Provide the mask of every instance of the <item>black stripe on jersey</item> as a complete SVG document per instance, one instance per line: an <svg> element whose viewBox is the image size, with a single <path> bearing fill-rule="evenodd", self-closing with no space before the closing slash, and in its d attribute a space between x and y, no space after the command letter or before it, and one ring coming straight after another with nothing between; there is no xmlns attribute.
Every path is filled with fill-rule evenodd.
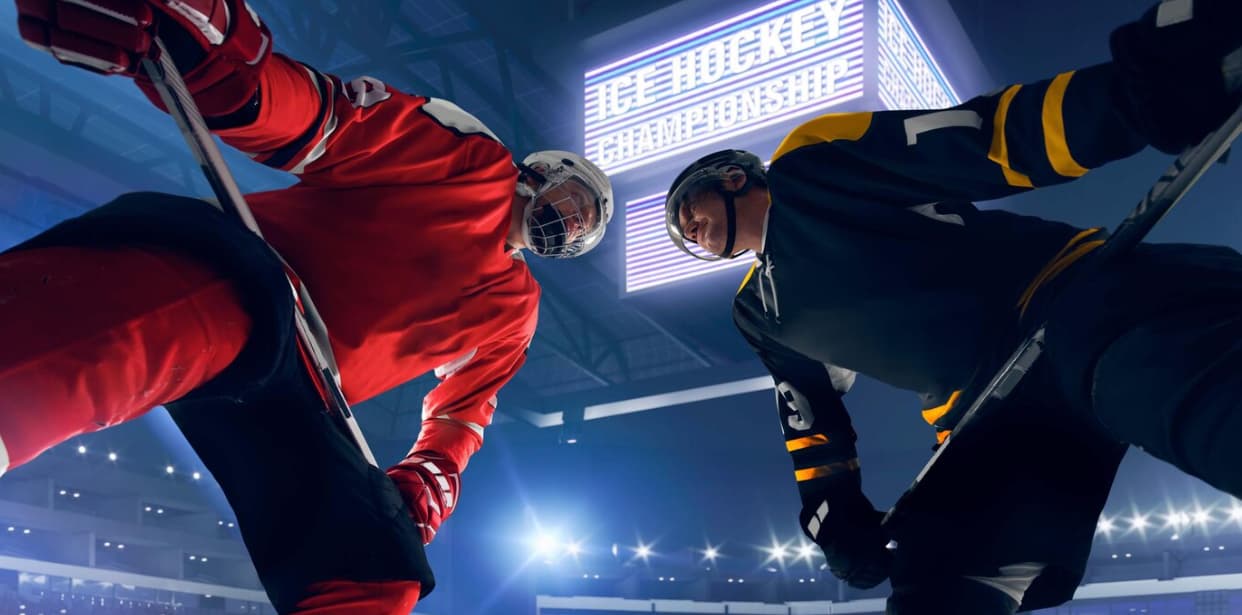
<svg viewBox="0 0 1242 615"><path fill-rule="evenodd" d="M263 163L268 166L282 169L320 133L332 104L329 87L328 78L311 67L302 64L314 77L320 96L320 106L315 120L309 128L300 136L284 146L278 149L268 158Z"/></svg>

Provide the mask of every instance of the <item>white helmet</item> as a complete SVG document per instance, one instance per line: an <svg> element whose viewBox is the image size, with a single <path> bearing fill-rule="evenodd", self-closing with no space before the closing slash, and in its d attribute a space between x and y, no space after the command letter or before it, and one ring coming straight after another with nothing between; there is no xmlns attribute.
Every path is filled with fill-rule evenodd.
<svg viewBox="0 0 1242 615"><path fill-rule="evenodd" d="M532 188L523 181L518 182L519 193L530 198L524 213L522 230L525 243L532 252L540 256L556 258L568 258L585 254L599 244L613 215L614 207L611 183L604 172L582 156L569 152L557 150L545 150L533 153L526 157L519 166L524 176L534 180L538 187ZM539 199L570 180L586 188L593 195L594 203L581 202L568 193L553 200ZM576 219L578 232L571 237L569 221ZM565 202L574 204L573 211L568 212L558 205ZM587 207L594 205L595 210L593 220L586 212Z"/></svg>

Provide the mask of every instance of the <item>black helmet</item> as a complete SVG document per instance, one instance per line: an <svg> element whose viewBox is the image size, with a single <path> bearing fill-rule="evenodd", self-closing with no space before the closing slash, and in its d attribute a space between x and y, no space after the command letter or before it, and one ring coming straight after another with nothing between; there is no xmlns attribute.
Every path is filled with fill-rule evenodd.
<svg viewBox="0 0 1242 615"><path fill-rule="evenodd" d="M766 173L760 158L748 151L729 149L714 152L695 161L681 172L673 182L666 196L666 225L670 238L683 251L699 259L711 261L735 258L744 252L732 253L736 235L736 220L735 197L748 191L753 185L766 186ZM708 190L717 192L724 199L727 218L727 240L723 256L710 254L703 250L693 251L688 246L680 223L680 208L687 200ZM732 191L724 189L724 180L735 173L744 173L746 180L740 189Z"/></svg>

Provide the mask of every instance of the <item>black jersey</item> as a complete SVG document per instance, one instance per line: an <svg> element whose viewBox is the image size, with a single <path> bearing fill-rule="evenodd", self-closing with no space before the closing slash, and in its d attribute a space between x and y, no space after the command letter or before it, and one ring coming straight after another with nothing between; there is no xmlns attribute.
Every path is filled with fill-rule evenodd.
<svg viewBox="0 0 1242 615"><path fill-rule="evenodd" d="M740 288L734 304L734 322L774 376L787 443L802 493L822 491L835 475L858 468L850 419L840 398L856 371L924 396L924 418L945 430L959 391L1018 340L1019 314L1029 307L1036 290L1102 241L1103 232L998 210L979 210L970 201L996 198L1071 180L1100 165L1135 153L1145 145L1114 106L1115 68L1103 64L1028 85L1015 85L946 110L828 114L792 130L775 153L767 177L771 201L762 253Z"/></svg>

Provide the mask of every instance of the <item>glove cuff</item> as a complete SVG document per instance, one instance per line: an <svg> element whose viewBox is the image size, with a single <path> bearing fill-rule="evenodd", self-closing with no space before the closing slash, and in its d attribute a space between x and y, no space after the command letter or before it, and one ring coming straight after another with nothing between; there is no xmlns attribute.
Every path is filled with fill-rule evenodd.
<svg viewBox="0 0 1242 615"><path fill-rule="evenodd" d="M396 476L402 473L411 472L419 474L434 497L434 503L442 520L448 517L455 509L460 491L460 472L455 463L442 454L429 450L415 450L410 453L400 462L388 470L387 474L399 484L403 483Z"/></svg>
<svg viewBox="0 0 1242 615"><path fill-rule="evenodd" d="M204 116L224 116L238 111L254 99L262 71L272 53L271 32L242 1L230 1L232 18L229 31L219 45L211 48L197 65L183 75L187 88ZM135 81L144 94L160 109L167 111L149 78L141 73L135 76Z"/></svg>

